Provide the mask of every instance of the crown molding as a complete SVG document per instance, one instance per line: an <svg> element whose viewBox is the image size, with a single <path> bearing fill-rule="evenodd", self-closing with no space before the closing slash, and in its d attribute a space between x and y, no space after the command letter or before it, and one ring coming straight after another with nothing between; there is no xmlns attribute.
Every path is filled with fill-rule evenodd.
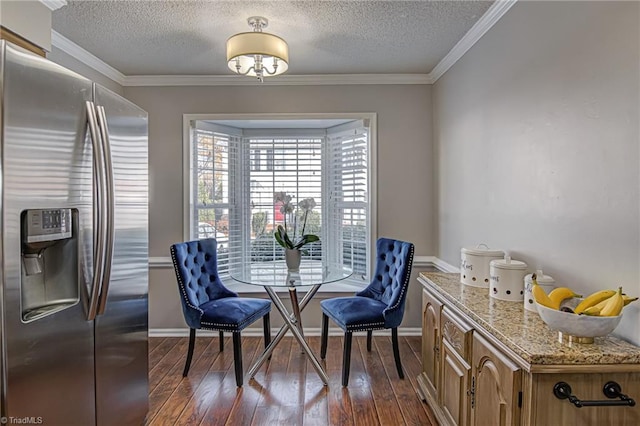
<svg viewBox="0 0 640 426"><path fill-rule="evenodd" d="M52 11L54 11L67 5L67 1L65 0L40 0L40 2Z"/></svg>
<svg viewBox="0 0 640 426"><path fill-rule="evenodd" d="M518 1L516 0L496 0L488 10L439 63L434 68L428 75L432 85L471 48L489 29L493 27L498 20Z"/></svg>
<svg viewBox="0 0 640 426"><path fill-rule="evenodd" d="M54 30L52 30L52 45L73 57L74 58L119 84L122 85L126 79L126 76L81 47Z"/></svg>
<svg viewBox="0 0 640 426"><path fill-rule="evenodd" d="M307 85L364 85L369 84L373 85L390 84L432 84L427 74L327 74L325 75L282 75L272 78L266 78L262 84L256 79L235 75L148 75L126 76L122 85L128 86L256 86Z"/></svg>

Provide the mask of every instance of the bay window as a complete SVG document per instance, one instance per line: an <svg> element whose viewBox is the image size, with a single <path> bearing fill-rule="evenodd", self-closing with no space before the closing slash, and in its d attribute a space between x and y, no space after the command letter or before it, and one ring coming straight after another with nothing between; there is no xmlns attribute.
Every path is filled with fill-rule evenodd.
<svg viewBox="0 0 640 426"><path fill-rule="evenodd" d="M371 194L372 183L371 136L370 119L342 119L268 120L268 126L256 128L255 120L215 120L197 119L185 120L186 133L185 153L188 159L188 180L189 196L185 231L187 239L217 238L219 271L223 275L236 265L252 261L276 261L284 259L282 247L277 244L272 232L285 220L276 196L290 195L295 206L304 199L313 198L316 205L306 216L305 234L311 233L319 236L321 240L304 246L303 261L341 263L353 269L352 284L365 285L369 282L373 216ZM288 226L300 233L304 217L295 214L289 219Z"/></svg>

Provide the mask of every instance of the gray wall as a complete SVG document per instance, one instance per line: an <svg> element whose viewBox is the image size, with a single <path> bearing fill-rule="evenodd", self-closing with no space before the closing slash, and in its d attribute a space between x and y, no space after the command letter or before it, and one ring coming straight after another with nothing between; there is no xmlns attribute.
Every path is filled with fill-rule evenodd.
<svg viewBox="0 0 640 426"><path fill-rule="evenodd" d="M47 51L51 51L51 10L41 2L33 0L29 1L24 0L18 1L12 1L2 0L0 3L0 25L12 31L31 43Z"/></svg>
<svg viewBox="0 0 640 426"><path fill-rule="evenodd" d="M640 190L639 123L640 5L636 2L518 2L481 40L433 86L434 143L437 154L437 211L438 256L451 264L458 264L461 249L482 242L511 252L513 258L526 261L532 270L541 266L560 283L585 293L621 286L631 295L640 295ZM626 307L623 319L615 333L640 345L640 303Z"/></svg>
<svg viewBox="0 0 640 426"><path fill-rule="evenodd" d="M150 208L150 256L168 257L170 244L183 240L182 227L183 220L182 143L182 114L197 113L253 114L260 113L308 113L377 112L378 143L377 186L378 217L377 226L379 235L412 241L416 247L416 255L430 255L435 252L433 194L431 126L431 87L427 85L353 85L349 86L279 86L187 87L124 87L126 97L149 112ZM185 328L179 301L174 272L169 268L152 268L150 275L150 328ZM420 327L420 288L414 278L403 326ZM320 327L320 317L318 307L319 296L305 311L305 327Z"/></svg>

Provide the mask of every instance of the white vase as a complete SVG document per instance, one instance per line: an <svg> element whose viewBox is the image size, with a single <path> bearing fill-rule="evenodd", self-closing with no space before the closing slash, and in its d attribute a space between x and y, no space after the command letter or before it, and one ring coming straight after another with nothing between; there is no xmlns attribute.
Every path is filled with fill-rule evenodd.
<svg viewBox="0 0 640 426"><path fill-rule="evenodd" d="M297 249L291 249L285 248L285 259L288 270L296 271L299 270L301 259L302 252Z"/></svg>

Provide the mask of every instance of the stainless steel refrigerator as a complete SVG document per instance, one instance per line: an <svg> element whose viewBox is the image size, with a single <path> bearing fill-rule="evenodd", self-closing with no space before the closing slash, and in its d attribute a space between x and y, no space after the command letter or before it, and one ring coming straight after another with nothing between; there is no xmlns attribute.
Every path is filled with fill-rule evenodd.
<svg viewBox="0 0 640 426"><path fill-rule="evenodd" d="M1 391L1 415L7 423L32 423L50 425L141 425L148 410L148 167L147 162L148 120L146 112L113 92L44 58L32 54L0 40L0 155L1 225L0 229Z"/></svg>

